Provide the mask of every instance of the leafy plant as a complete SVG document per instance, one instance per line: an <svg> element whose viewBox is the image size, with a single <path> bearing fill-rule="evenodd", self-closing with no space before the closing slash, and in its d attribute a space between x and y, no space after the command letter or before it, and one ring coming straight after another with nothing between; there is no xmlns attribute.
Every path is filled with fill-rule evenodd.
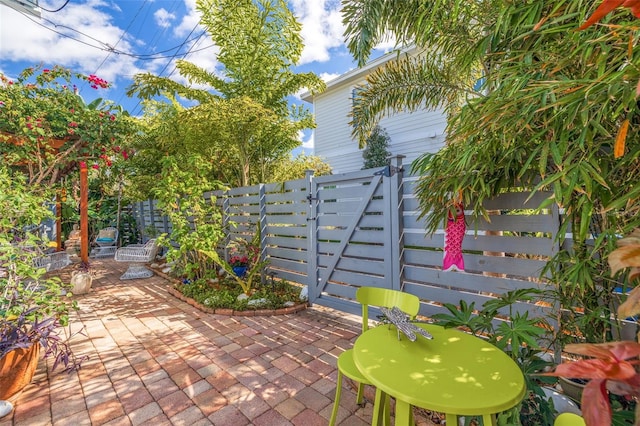
<svg viewBox="0 0 640 426"><path fill-rule="evenodd" d="M111 102L99 98L88 104L74 91L75 83L87 81L93 89L107 88L110 84L94 75L83 75L58 66L48 69L37 67L25 68L15 81L0 73L0 140L2 144L3 161L26 174L30 184L54 184L84 161L91 167L111 166L116 159L126 159L128 152L116 148L115 141L125 141L136 132L134 123L122 109Z"/></svg>
<svg viewBox="0 0 640 426"><path fill-rule="evenodd" d="M179 131L170 133L171 138L161 138L163 145L159 147L151 141L144 149L160 155L173 155L184 149L217 160L216 178L232 185L243 186L265 181L272 166L301 144L297 135L303 129L313 127L313 117L305 107L288 105L288 97L303 89L323 90L326 84L314 73L294 73L291 68L298 62L303 48L299 22L284 1L256 0L196 0L195 7L202 14L201 22L215 45L220 46L215 59L224 65L220 70L207 70L184 60L177 61L177 70L190 84L183 85L171 79L148 74L137 74L127 93L147 100L165 95L172 104L179 97L191 100L199 105L180 112L180 121L170 123ZM164 125L163 114L153 125Z"/></svg>
<svg viewBox="0 0 640 426"><path fill-rule="evenodd" d="M0 166L0 185L3 189L0 195L0 208L4 213L0 218L0 358L13 349L30 347L35 344L43 345L45 357L52 356L54 360L54 369L61 365L67 370L78 368L82 360L76 359L68 344L63 328L69 325L69 312L77 307L76 303L67 297L68 287L57 278L44 278L45 269L34 267L34 258L42 255L41 247L46 244L32 229L31 225L40 223L51 214L46 206L47 192L37 194L35 188L27 188L23 176L10 174L4 167Z"/></svg>
<svg viewBox="0 0 640 426"><path fill-rule="evenodd" d="M213 281L205 279L200 279L188 284L179 285L177 289L186 296L192 298L205 306L212 308L218 308L231 309L240 311L250 309L277 309L285 307L293 303L299 303L300 288L285 281L278 281L269 286L265 286L257 290L248 298L238 298L243 292L234 280L227 277Z"/></svg>
<svg viewBox="0 0 640 426"><path fill-rule="evenodd" d="M230 276L234 279L246 295L251 295L255 282L262 279L262 272L269 262L260 258L260 248L256 245L256 241L259 241L259 231L254 235L254 240L250 243L243 239L236 240L232 245L232 254L229 261L223 260L216 251L207 250L202 252L212 260ZM247 272L242 276L237 276L233 270L234 262L239 263L239 266L247 266Z"/></svg>
<svg viewBox="0 0 640 426"><path fill-rule="evenodd" d="M590 358L584 358L558 365L554 371L546 375L589 380L584 389L581 400L583 416L588 426L596 426L612 424L612 407L609 392L629 398L640 398L640 375L638 371L640 351L640 344L636 342L620 341L595 344L584 343L567 345L565 349L567 352ZM629 279L632 283L640 279L640 229L636 229L628 236L617 241L618 248L611 253L608 259L612 276L623 270L629 269ZM630 293L627 299L618 307L618 315L624 318L640 314L640 286L636 286ZM636 424L640 416L640 406L636 405Z"/></svg>
<svg viewBox="0 0 640 426"><path fill-rule="evenodd" d="M209 180L207 172L212 165L198 155L187 155L180 160L175 157L167 157L163 162L163 179L156 191L159 207L170 219L172 226L172 231L170 236L159 238L159 244L168 247L167 260L175 263L175 267L186 274L189 279L203 278L208 270L215 267L207 256L203 255L203 251L215 250L223 238L221 213L215 203L215 196L207 199L203 196L204 193L221 187L221 183Z"/></svg>
<svg viewBox="0 0 640 426"><path fill-rule="evenodd" d="M248 257L245 255L235 254L230 257L229 263L231 267L247 267L248 265Z"/></svg>
<svg viewBox="0 0 640 426"><path fill-rule="evenodd" d="M370 134L367 138L365 147L362 153L363 161L364 159L363 169L367 169L377 167L381 167L389 165L389 158L391 154L388 150L388 146L391 140L391 138L385 130L379 126L375 126Z"/></svg>
<svg viewBox="0 0 640 426"><path fill-rule="evenodd" d="M508 354L520 367L523 372L528 391L522 403L513 409L499 415L498 424L552 424L555 412L552 404L541 389L541 385L552 380L541 379L536 375L553 364L542 357L546 350L540 346L540 342L547 335L550 328L546 322L539 318L529 318L528 313L522 314L513 311L514 304L540 298L545 293L536 289L522 289L509 292L485 303L481 309L475 309L475 303L468 304L461 299L459 307L448 303L444 306L450 313L433 315L433 319L442 326L460 328L488 341Z"/></svg>

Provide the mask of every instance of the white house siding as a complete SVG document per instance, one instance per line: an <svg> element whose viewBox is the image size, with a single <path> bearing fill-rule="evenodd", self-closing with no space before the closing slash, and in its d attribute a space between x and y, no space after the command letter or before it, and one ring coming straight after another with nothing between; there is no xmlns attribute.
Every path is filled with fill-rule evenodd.
<svg viewBox="0 0 640 426"><path fill-rule="evenodd" d="M324 93L314 96L303 94L302 100L313 103L316 125L314 132L314 154L322 158L330 164L334 174L360 170L363 164L362 151L358 147L358 142L351 137L352 127L349 125L353 90L356 85L364 83L367 73L397 56L393 53L377 59L364 67L349 72L327 83L327 89ZM407 165L424 153L438 151L444 144L444 133L446 125L446 117L441 110L421 110L413 112L401 112L380 120L380 126L386 130L392 140L388 148L392 155L403 155L407 157L402 161Z"/></svg>

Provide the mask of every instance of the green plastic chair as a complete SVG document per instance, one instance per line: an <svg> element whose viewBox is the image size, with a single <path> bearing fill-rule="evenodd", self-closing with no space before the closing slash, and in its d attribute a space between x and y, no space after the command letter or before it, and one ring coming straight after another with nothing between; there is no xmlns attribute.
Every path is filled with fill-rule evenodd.
<svg viewBox="0 0 640 426"><path fill-rule="evenodd" d="M558 414L554 422L554 426L586 426L584 419L580 416L576 414L568 412Z"/></svg>
<svg viewBox="0 0 640 426"><path fill-rule="evenodd" d="M362 332L368 331L369 325L369 316L368 307L373 306L391 308L396 306L407 314L413 319L419 313L420 301L418 297L414 295L395 290L371 287L360 287L356 292L356 299L362 306ZM359 383L356 401L358 404L363 404L363 395L364 385L371 385L371 383L364 377L356 366L354 361L352 349L348 349L339 356L337 362L338 373L334 405L329 424L330 426L334 426L336 421L341 393L343 375ZM390 424L390 414L388 396L379 402L385 404L384 408L385 424ZM380 395L376 394L376 400L380 399Z"/></svg>

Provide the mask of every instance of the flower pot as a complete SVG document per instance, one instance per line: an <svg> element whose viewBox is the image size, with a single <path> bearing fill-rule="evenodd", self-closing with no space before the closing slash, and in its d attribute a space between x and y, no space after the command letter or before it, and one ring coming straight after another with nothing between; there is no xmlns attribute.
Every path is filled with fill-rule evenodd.
<svg viewBox="0 0 640 426"><path fill-rule="evenodd" d="M90 289L92 284L92 277L90 273L86 272L80 272L76 271L72 274L71 281L72 286L71 291L74 294L83 294L87 293Z"/></svg>
<svg viewBox="0 0 640 426"><path fill-rule="evenodd" d="M583 380L577 379L568 379L563 377L559 377L559 383L563 391L563 393L575 401L580 403L582 395L583 390L586 385Z"/></svg>
<svg viewBox="0 0 640 426"><path fill-rule="evenodd" d="M0 358L0 400L9 400L21 391L30 383L35 373L38 362L40 350L40 344L35 344L26 349L23 348L15 349L6 354L4 357Z"/></svg>
<svg viewBox="0 0 640 426"><path fill-rule="evenodd" d="M234 266L233 269L235 275L241 278L246 274L247 268L246 266Z"/></svg>

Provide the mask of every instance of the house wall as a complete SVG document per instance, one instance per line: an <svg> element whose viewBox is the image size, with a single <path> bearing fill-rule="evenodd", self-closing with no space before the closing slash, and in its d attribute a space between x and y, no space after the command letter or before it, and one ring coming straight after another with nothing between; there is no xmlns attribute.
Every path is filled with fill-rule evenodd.
<svg viewBox="0 0 640 426"><path fill-rule="evenodd" d="M314 132L314 154L322 158L330 164L334 173L345 173L360 170L363 165L362 151L358 147L358 142L351 137L352 127L349 125L353 90L356 86L365 82L367 74L397 56L393 52L359 69L351 71L327 83L327 89L324 93L314 96L307 94L303 95L303 101L312 102L317 126ZM392 140L388 148L392 155L405 155L404 163L408 165L423 153L436 152L444 145L444 133L446 125L446 117L442 110L425 110L401 112L382 119L379 124L386 130Z"/></svg>

